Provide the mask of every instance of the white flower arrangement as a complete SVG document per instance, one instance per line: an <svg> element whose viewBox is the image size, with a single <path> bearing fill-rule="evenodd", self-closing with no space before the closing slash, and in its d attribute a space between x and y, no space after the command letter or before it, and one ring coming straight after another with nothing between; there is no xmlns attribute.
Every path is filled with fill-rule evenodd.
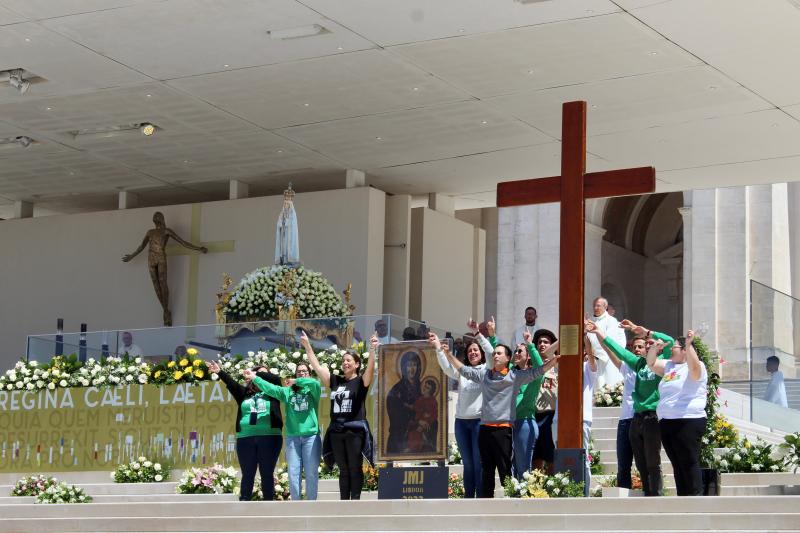
<svg viewBox="0 0 800 533"><path fill-rule="evenodd" d="M594 399L594 405L598 407L613 407L620 406L622 401L624 383L622 381L612 386L607 384L602 386L599 390L595 392Z"/></svg>
<svg viewBox="0 0 800 533"><path fill-rule="evenodd" d="M456 441L449 441L448 446L448 464L462 464L462 458L458 447Z"/></svg>
<svg viewBox="0 0 800 533"><path fill-rule="evenodd" d="M265 367L271 373L284 377L293 377L298 364L302 363L308 365L306 354L282 347L268 351L248 352L246 356L241 358L227 358L219 361L220 368L237 380L243 379L242 373L245 369ZM348 351L335 346L326 350L314 352L321 366L328 368L332 373L340 375L344 372L341 368L343 356ZM365 350L364 343L355 343L351 349L361 354L362 368L364 368L369 357L369 352ZM217 374L212 374L212 379L218 379Z"/></svg>
<svg viewBox="0 0 800 533"><path fill-rule="evenodd" d="M122 464L117 467L115 471L111 473L111 478L118 483L142 483L161 482L169 478L170 470L168 466L163 466L159 463L148 460L146 456L140 456L137 460L126 464Z"/></svg>
<svg viewBox="0 0 800 533"><path fill-rule="evenodd" d="M40 504L57 504L64 503L68 504L83 503L88 503L92 501L91 496L86 495L83 489L63 482L52 485L37 495L35 503Z"/></svg>
<svg viewBox="0 0 800 533"><path fill-rule="evenodd" d="M320 273L301 267L293 267L278 265L273 265L255 270L244 277L232 291L232 295L223 311L232 322L278 319L280 305L293 304L297 309L299 318L317 318L350 316L350 310L332 285Z"/></svg>

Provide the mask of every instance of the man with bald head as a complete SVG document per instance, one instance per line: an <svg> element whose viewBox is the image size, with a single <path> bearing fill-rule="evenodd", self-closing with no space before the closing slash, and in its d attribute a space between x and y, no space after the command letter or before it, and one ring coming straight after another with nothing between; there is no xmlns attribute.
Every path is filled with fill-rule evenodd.
<svg viewBox="0 0 800 533"><path fill-rule="evenodd" d="M606 298L599 296L593 300L593 316L589 319L595 323L605 336L612 339L619 345L624 347L627 343L624 329L619 326L619 322L612 316L608 314L608 302ZM612 386L624 380L619 370L611 363L608 356L601 344L594 335L590 335L589 338L597 363L598 368L597 373L597 387L599 388L606 384Z"/></svg>

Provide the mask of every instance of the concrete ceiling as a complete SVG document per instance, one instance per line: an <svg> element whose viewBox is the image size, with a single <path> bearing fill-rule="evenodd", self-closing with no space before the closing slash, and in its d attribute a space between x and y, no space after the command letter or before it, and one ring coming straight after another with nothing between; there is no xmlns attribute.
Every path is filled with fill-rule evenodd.
<svg viewBox="0 0 800 533"><path fill-rule="evenodd" d="M493 205L496 182L559 173L560 103L581 98L589 101L589 170L653 164L658 170L658 191L799 180L800 169L800 2L791 0L256 0L0 0L0 71L20 67L40 78L25 96L0 81L0 139L25 135L36 141L30 147L0 144L0 218L10 216L14 200L34 201L40 214L115 208L119 190L137 191L146 205L225 197L228 179L242 180L261 193L278 191L291 179L300 190L342 185L347 167L367 171L369 182L391 193L442 193L455 196L459 208ZM160 128L152 138L134 132L76 136L69 132L151 121ZM315 25L325 28L318 36L275 40L267 32Z"/></svg>

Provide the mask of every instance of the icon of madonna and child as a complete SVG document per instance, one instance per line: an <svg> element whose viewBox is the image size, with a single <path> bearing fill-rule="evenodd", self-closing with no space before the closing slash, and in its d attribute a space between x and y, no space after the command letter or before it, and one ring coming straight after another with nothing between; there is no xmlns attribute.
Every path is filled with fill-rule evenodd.
<svg viewBox="0 0 800 533"><path fill-rule="evenodd" d="M383 346L380 357L380 432L379 459L386 460L442 459L446 458L447 394L445 377L436 362L435 352L429 345L422 343L400 343Z"/></svg>

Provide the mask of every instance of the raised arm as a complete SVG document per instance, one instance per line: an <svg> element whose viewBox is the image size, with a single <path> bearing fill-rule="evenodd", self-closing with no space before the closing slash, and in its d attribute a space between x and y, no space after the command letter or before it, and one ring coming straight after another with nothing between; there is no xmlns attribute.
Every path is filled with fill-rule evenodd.
<svg viewBox="0 0 800 533"><path fill-rule="evenodd" d="M149 241L149 234L146 234L141 244L135 251L130 254L123 255L122 260L124 262L128 262L138 255L138 254L142 252L147 245Z"/></svg>
<svg viewBox="0 0 800 533"><path fill-rule="evenodd" d="M634 324L631 320L625 319L620 322L620 328L627 329L631 331L636 336L646 339L661 340L665 342L660 357L667 359L671 356L671 349L674 343L674 339L668 335L648 329L642 326Z"/></svg>
<svg viewBox="0 0 800 533"><path fill-rule="evenodd" d="M561 356L557 355L545 361L543 365L536 367L530 367L523 370L514 370L514 379L515 383L526 384L542 376L557 363Z"/></svg>
<svg viewBox="0 0 800 533"><path fill-rule="evenodd" d="M245 387L232 378L227 372L223 371L216 361L210 361L206 363L210 373L217 374L235 400L240 403L245 398Z"/></svg>
<svg viewBox="0 0 800 533"><path fill-rule="evenodd" d="M586 334L594 334L603 350L608 354L609 358L616 368L620 369L622 362L613 351L605 342L608 342L616 344L611 338L606 336L596 325L596 324L588 319L584 321L585 331Z"/></svg>
<svg viewBox="0 0 800 533"><path fill-rule="evenodd" d="M664 341L657 339L647 352L647 366L657 375L663 377L667 360L659 358L659 354L665 345Z"/></svg>
<svg viewBox="0 0 800 533"><path fill-rule="evenodd" d="M370 385L374 375L375 366L378 350L380 343L378 339L377 332L374 332L370 340L369 357L365 371L362 377L363 382L366 387Z"/></svg>
<svg viewBox="0 0 800 533"><path fill-rule="evenodd" d="M686 344L685 348L687 353L686 359L689 370L689 377L694 381L699 381L702 377L702 373L703 363L701 362L693 344L693 340L695 334L693 330L689 330L686 335Z"/></svg>
<svg viewBox="0 0 800 533"><path fill-rule="evenodd" d="M533 338L532 334L526 329L523 333L523 337L526 344L527 350L532 362L532 367L538 367L543 365L543 361L541 356L536 347L532 342Z"/></svg>
<svg viewBox="0 0 800 533"><path fill-rule="evenodd" d="M551 357L558 350L559 346L559 342L557 339L556 342L552 343L549 347L539 354L544 358L547 359Z"/></svg>
<svg viewBox="0 0 800 533"><path fill-rule="evenodd" d="M438 336L434 332L429 332L428 339L429 342L436 351L437 361L440 367L447 376L453 379L458 379L460 375L455 367L451 365L443 348L444 348Z"/></svg>
<svg viewBox="0 0 800 533"><path fill-rule="evenodd" d="M280 401L288 404L291 396L291 390L287 387L276 385L265 380L258 376L254 376L253 381L254 385L261 391L267 394L267 395Z"/></svg>
<svg viewBox="0 0 800 533"><path fill-rule="evenodd" d="M168 228L166 230L169 237L175 239L178 243L187 248L193 250L198 251L202 253L207 253L208 249L203 246L198 246L191 243L182 239L179 235L172 230Z"/></svg>
<svg viewBox="0 0 800 533"><path fill-rule="evenodd" d="M591 372L596 373L598 368L596 358L593 350L589 349L587 358ZM590 339L589 341L588 335L584 334L584 343L590 344Z"/></svg>
<svg viewBox="0 0 800 533"><path fill-rule="evenodd" d="M329 387L330 385L330 370L321 366L314 352L307 335L303 330L300 336L300 342L304 349L305 349L306 355L312 368L317 375L324 386Z"/></svg>

